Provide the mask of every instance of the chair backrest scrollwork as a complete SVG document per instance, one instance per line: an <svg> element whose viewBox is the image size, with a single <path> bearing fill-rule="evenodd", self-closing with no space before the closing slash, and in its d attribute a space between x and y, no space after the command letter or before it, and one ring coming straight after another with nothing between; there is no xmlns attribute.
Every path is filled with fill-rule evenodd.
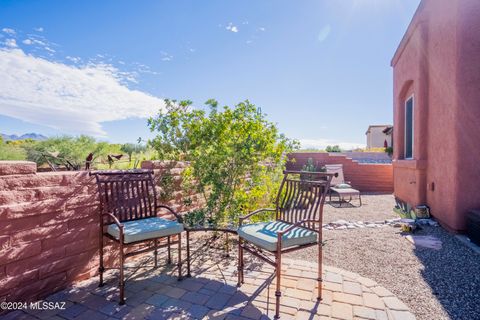
<svg viewBox="0 0 480 320"><path fill-rule="evenodd" d="M318 232L321 227L323 216L323 207L330 184L334 174L317 172L284 171L284 176L277 196L276 205L276 219L292 224L304 220L311 220L302 227Z"/></svg>

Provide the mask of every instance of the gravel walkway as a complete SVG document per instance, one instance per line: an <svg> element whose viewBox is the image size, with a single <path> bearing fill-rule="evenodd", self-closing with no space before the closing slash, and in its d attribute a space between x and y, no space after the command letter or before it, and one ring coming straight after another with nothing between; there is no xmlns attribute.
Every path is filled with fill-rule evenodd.
<svg viewBox="0 0 480 320"><path fill-rule="evenodd" d="M409 306L419 320L444 319L480 319L480 257L450 234L439 227L425 227L416 234L426 234L436 236L443 242L443 248L438 251L430 249L417 249L400 234L399 228L387 227L371 229L329 230L323 231L326 242L324 249L324 264L341 268L357 273L376 281L391 291ZM395 201L391 195L369 195L362 197L365 205L359 208L334 208L327 203L324 207L324 222L326 223L341 219L352 221L372 221L396 217L392 210ZM295 252L295 258L311 261L315 261L316 249L312 248Z"/></svg>

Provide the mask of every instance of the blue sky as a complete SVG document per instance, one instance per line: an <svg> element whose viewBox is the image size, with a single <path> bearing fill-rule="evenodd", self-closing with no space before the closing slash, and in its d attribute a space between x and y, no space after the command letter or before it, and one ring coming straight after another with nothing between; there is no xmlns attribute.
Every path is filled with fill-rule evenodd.
<svg viewBox="0 0 480 320"><path fill-rule="evenodd" d="M138 137L151 138L145 118L162 108L162 98L191 99L199 108L208 98L216 98L220 103L229 105L248 99L262 109L288 137L299 139L305 147L322 147L328 144L340 144L345 147L365 144L365 132L369 124L392 124L392 74L390 60L420 0L406 0L230 1L10 1L1 0L0 5L0 132L10 134L34 132L50 135L87 133L112 142L134 142Z"/></svg>

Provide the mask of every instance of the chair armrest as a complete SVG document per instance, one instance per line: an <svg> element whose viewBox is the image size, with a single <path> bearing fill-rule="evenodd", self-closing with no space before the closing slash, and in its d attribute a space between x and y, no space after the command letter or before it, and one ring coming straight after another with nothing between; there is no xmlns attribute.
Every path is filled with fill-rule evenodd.
<svg viewBox="0 0 480 320"><path fill-rule="evenodd" d="M162 208L167 209L170 213L174 215L179 223L183 223L183 219L182 216L181 216L171 208L165 205L158 205L157 204L156 209Z"/></svg>
<svg viewBox="0 0 480 320"><path fill-rule="evenodd" d="M277 209L267 208L263 208L261 209L256 210L252 212L251 212L244 216L239 218L239 226L241 226L244 220L245 220L251 217L252 216L262 212L275 212L276 210Z"/></svg>
<svg viewBox="0 0 480 320"><path fill-rule="evenodd" d="M112 219L115 224L119 229L119 241L124 242L124 225L119 221L117 217L110 213L106 212L107 213L103 213L102 216L108 216ZM102 229L102 233L103 235L103 231Z"/></svg>
<svg viewBox="0 0 480 320"><path fill-rule="evenodd" d="M110 213L106 212L107 213L103 213L102 216L104 216L105 215L110 217L117 226L118 228L123 230L124 227L122 223L119 221L117 217Z"/></svg>

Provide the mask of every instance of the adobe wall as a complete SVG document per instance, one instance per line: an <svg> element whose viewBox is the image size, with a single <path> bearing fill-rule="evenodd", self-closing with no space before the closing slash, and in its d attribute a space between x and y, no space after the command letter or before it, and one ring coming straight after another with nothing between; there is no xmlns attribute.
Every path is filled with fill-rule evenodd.
<svg viewBox="0 0 480 320"><path fill-rule="evenodd" d="M328 164L342 164L343 166L345 180L350 181L352 186L362 192L393 193L393 170L391 164L369 163L360 163L351 159L345 155L332 153L315 153L293 153L288 155L290 160L287 164L287 170L301 170L310 157L317 166ZM295 158L294 162L290 161Z"/></svg>
<svg viewBox="0 0 480 320"><path fill-rule="evenodd" d="M59 172L37 173L35 163L25 162L0 161L0 301L33 301L44 297L77 281L89 278L97 274L99 245L99 219L97 189L94 178L84 171L76 172ZM185 166L185 163L173 163L145 162L142 167L154 169L156 179L168 172L173 177L173 199L167 203L180 212L193 208L184 204L179 185L180 175ZM111 253L107 257L109 264L116 255L116 248L108 247L105 251ZM198 196L192 195L194 205Z"/></svg>

